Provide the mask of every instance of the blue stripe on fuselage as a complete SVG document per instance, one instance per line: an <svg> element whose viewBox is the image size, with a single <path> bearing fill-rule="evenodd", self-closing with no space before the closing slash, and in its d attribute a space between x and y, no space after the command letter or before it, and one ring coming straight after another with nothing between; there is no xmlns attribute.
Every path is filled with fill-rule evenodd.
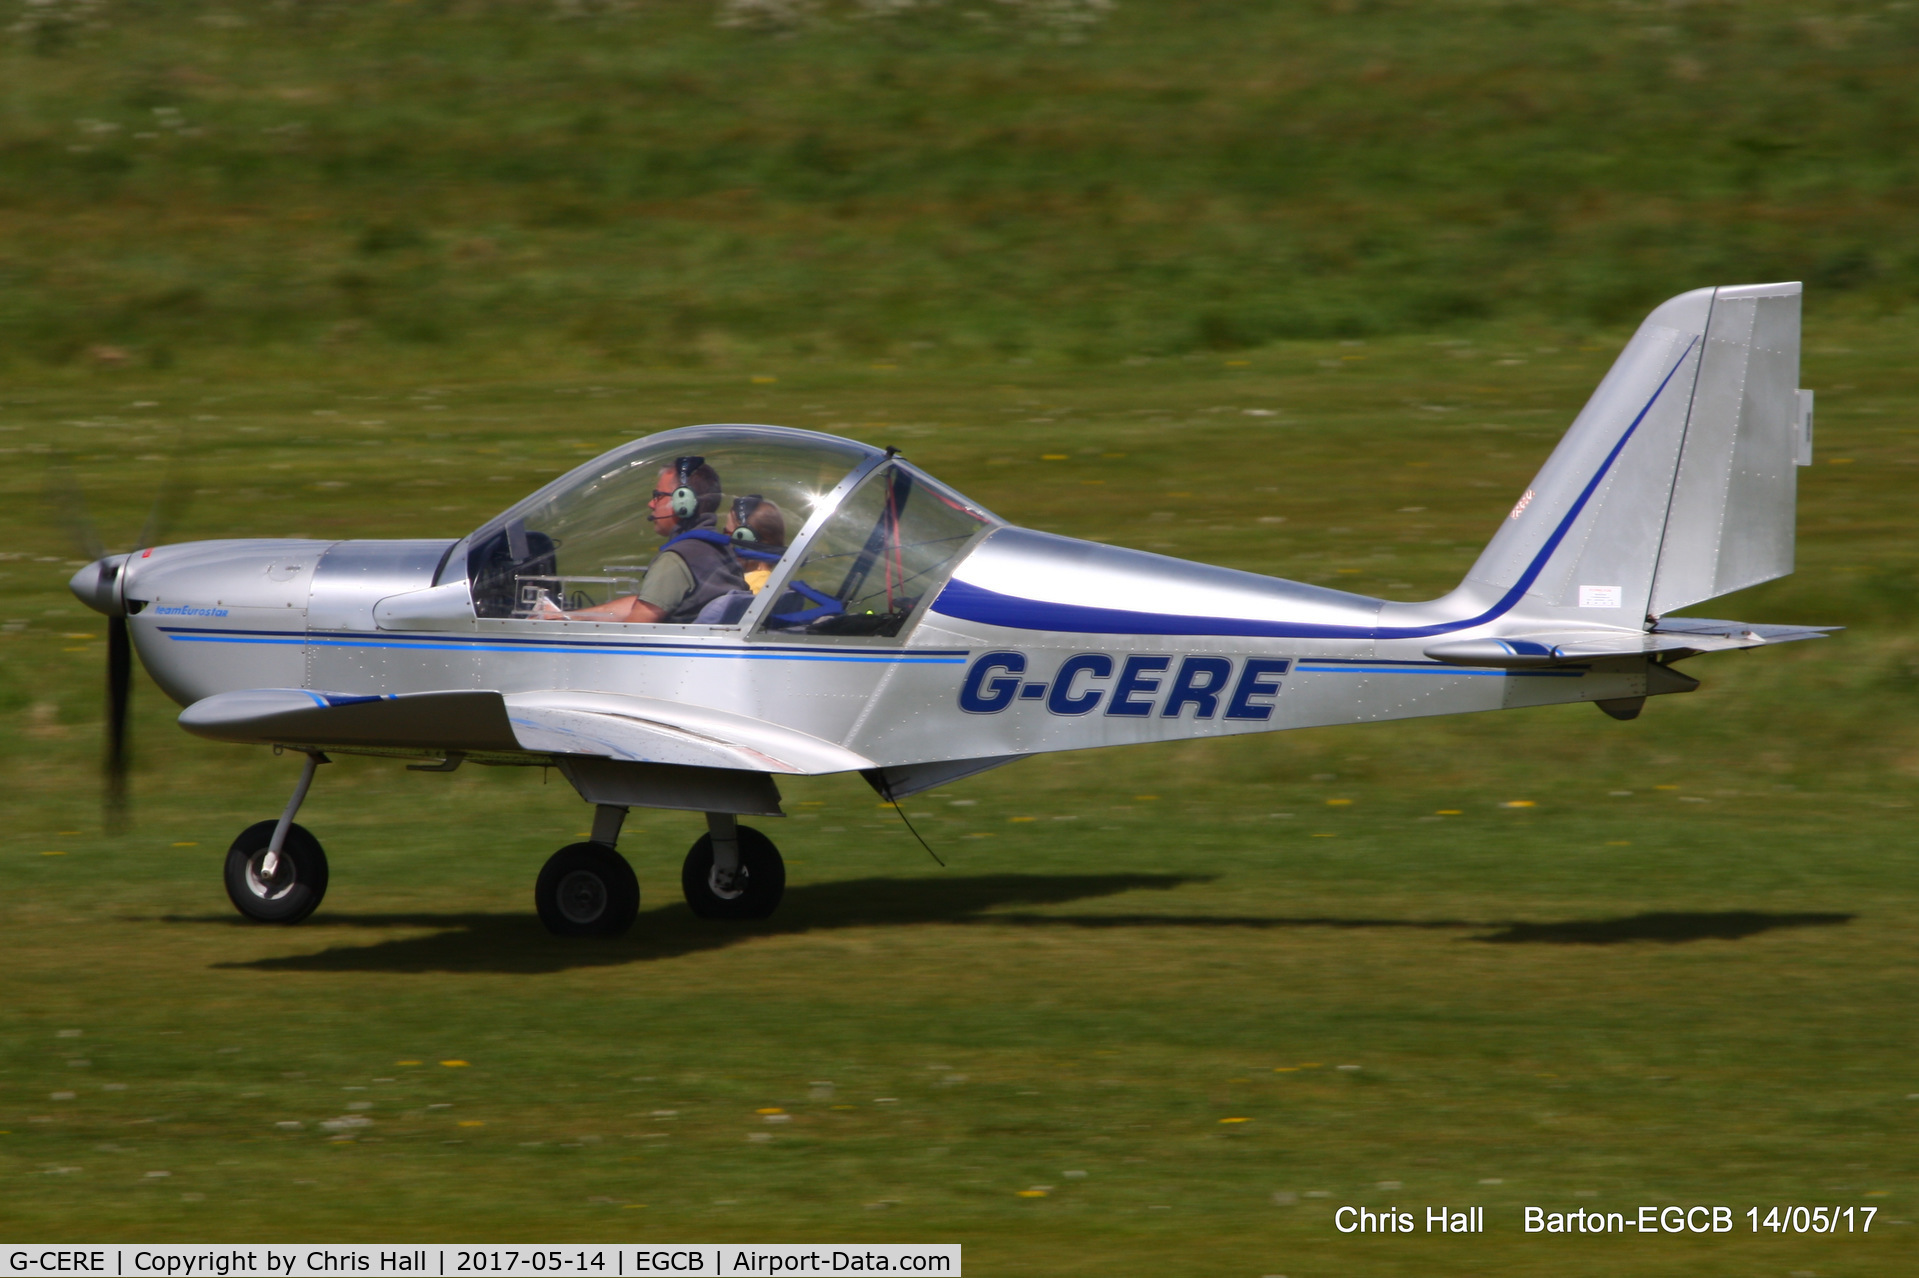
<svg viewBox="0 0 1919 1278"><path fill-rule="evenodd" d="M875 664L965 664L967 650L877 650L819 649L792 647L710 647L698 645L642 642L502 639L451 640L443 638L413 639L396 637L364 638L339 633L303 633L162 627L161 632L175 642L286 646L345 649L482 652L495 653L528 652L603 656L610 655Z"/></svg>

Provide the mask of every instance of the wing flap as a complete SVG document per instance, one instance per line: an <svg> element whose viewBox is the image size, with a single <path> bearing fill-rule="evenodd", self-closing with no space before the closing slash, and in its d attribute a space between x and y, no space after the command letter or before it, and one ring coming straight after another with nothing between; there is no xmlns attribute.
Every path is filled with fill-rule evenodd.
<svg viewBox="0 0 1919 1278"><path fill-rule="evenodd" d="M514 734L522 749L554 753L595 755L623 761L661 763L793 774L819 774L870 769L873 761L834 743L762 720L711 709L655 699L596 692L545 691L509 694L504 698Z"/></svg>

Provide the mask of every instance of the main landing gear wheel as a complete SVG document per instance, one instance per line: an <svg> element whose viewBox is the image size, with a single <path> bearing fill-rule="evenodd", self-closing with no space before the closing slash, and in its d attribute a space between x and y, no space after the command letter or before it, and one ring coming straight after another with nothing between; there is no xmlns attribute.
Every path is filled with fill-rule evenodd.
<svg viewBox="0 0 1919 1278"><path fill-rule="evenodd" d="M239 912L254 921L292 925L304 919L321 903L328 885L328 862L321 844L307 829L296 823L290 824L279 856L269 865L268 851L278 821L264 820L249 827L238 836L228 851L224 872L226 892Z"/></svg>
<svg viewBox="0 0 1919 1278"><path fill-rule="evenodd" d="M583 842L562 847L544 864L536 884L536 909L547 930L559 936L617 936L625 933L636 919L640 898L639 884L629 863L614 849L601 843Z"/></svg>
<svg viewBox="0 0 1919 1278"><path fill-rule="evenodd" d="M723 875L715 863L712 833L701 836L690 850L683 865L682 884L686 900L696 915L710 919L760 919L772 915L782 898L785 880L784 861L772 841L752 827L741 826L737 828L738 868L731 877Z"/></svg>

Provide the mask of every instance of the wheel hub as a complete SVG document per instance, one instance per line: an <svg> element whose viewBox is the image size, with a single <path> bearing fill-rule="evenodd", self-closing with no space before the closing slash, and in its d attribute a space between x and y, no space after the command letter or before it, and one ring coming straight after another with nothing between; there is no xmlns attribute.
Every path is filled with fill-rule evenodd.
<svg viewBox="0 0 1919 1278"><path fill-rule="evenodd" d="M599 875L586 870L576 870L563 877L556 890L556 902L561 913L569 922L579 925L590 924L599 919L608 907L609 893L606 883Z"/></svg>
<svg viewBox="0 0 1919 1278"><path fill-rule="evenodd" d="M746 872L743 866L730 872L724 872L716 864L709 873L708 886L714 897L725 900L733 900L743 896L746 888Z"/></svg>
<svg viewBox="0 0 1919 1278"><path fill-rule="evenodd" d="M291 892L298 885L292 858L282 851L272 874L268 875L263 872L268 850L263 848L249 857L246 867L246 880L249 890L262 900L277 900Z"/></svg>

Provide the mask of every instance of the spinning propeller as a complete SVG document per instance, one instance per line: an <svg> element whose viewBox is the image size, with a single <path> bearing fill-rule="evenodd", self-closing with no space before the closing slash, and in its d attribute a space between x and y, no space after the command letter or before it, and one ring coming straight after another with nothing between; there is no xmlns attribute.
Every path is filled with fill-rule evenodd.
<svg viewBox="0 0 1919 1278"><path fill-rule="evenodd" d="M103 765L105 822L116 833L127 824L127 729L132 673L132 648L120 575L130 552L109 553L89 513L83 493L64 459L59 459L47 471L47 498L77 551L91 562L71 579L70 587L78 598L107 617L106 747ZM171 465L135 542L135 548L152 546L180 513L188 489L175 468Z"/></svg>

